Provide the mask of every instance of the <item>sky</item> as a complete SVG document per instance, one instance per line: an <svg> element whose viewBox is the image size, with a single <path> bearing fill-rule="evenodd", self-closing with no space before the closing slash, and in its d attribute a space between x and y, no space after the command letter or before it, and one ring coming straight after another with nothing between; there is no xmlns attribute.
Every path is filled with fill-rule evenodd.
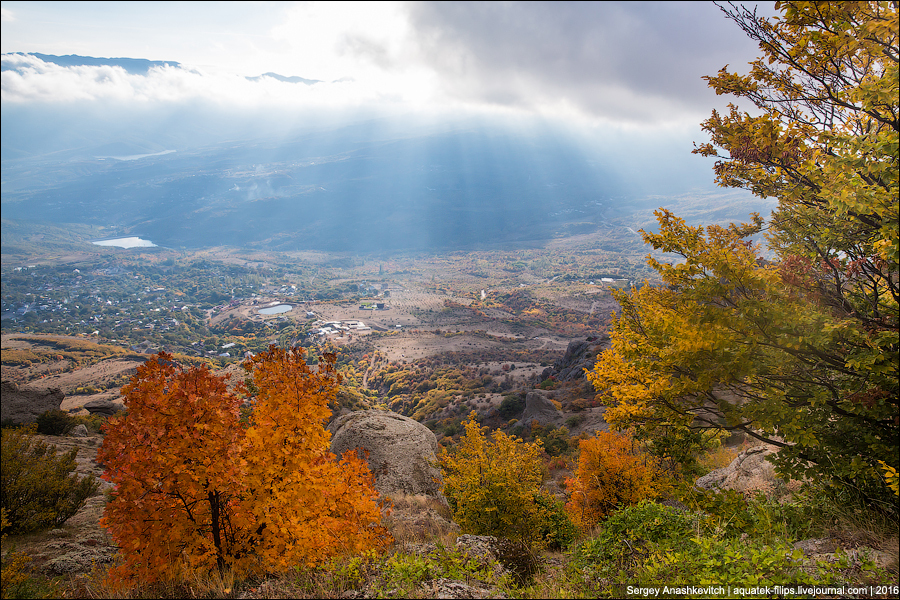
<svg viewBox="0 0 900 600"><path fill-rule="evenodd" d="M3 107L91 102L171 106L196 102L234 108L360 110L453 114L461 112L500 113L558 119L571 123L620 128L692 129L729 100L715 95L701 78L727 65L741 73L761 51L712 2L29 2L2 2ZM60 67L10 53L32 53L137 58L178 62L182 66L153 69L146 75L133 75L113 67ZM322 81L311 86L268 79L246 79L269 72ZM760 15L774 15L773 2L759 4Z"/></svg>

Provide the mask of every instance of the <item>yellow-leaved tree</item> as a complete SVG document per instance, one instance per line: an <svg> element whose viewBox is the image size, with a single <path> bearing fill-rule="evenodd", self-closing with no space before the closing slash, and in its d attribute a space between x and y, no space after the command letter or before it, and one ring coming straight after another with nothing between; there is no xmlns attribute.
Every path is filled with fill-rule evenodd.
<svg viewBox="0 0 900 600"><path fill-rule="evenodd" d="M389 541L389 535L380 525L381 509L368 464L353 451L345 452L339 463L329 449L330 434L323 427L331 412L328 406L338 390L338 377L334 367L335 356L327 353L314 371L306 362L303 349L298 347L287 350L271 347L268 352L249 359L246 366L258 391L244 450L246 495L244 503L254 517L253 526L257 536L255 551L269 567L287 567L300 564L311 565L337 555L355 553L382 546Z"/></svg>
<svg viewBox="0 0 900 600"><path fill-rule="evenodd" d="M650 260L665 285L616 295L623 309L616 321L611 344L589 377L611 406L605 415L613 426L647 432L657 447L675 448L703 428L738 431L782 447L772 460L781 475L824 480L896 512L894 497L882 476L883 465L897 470L900 423L898 372L898 303L900 299L898 228L900 162L900 45L897 2L777 2L779 16L769 20L737 5L722 8L758 44L763 54L744 76L724 69L707 80L717 93L734 95L752 104L752 113L731 105L727 113L714 112L702 126L712 139L694 152L716 158L715 171L719 185L746 188L758 196L778 198L778 206L767 223L756 214L748 225L694 227L667 211L658 211L659 232L642 234L655 249L682 257L671 264ZM770 252L766 257L750 239L766 229Z"/></svg>
<svg viewBox="0 0 900 600"><path fill-rule="evenodd" d="M537 499L540 495L543 476L542 450L539 443L529 443L499 431L494 431L489 439L485 434L488 428L479 426L474 411L465 423L465 434L454 451L443 450L440 459L445 494L456 522L465 533L521 539L528 543L535 543L539 537L541 509Z"/></svg>

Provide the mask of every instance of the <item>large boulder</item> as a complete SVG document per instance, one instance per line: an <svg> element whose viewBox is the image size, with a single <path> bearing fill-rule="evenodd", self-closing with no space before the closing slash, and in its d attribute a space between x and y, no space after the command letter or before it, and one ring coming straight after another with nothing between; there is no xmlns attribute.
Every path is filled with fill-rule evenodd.
<svg viewBox="0 0 900 600"><path fill-rule="evenodd" d="M777 451L776 447L766 444L761 444L744 450L726 467L715 470L697 479L695 483L696 488L707 490L729 489L741 492L767 491L771 488L775 479L774 467L766 458Z"/></svg>
<svg viewBox="0 0 900 600"><path fill-rule="evenodd" d="M563 357L555 361L553 365L544 369L540 378L544 380L552 376L558 381L569 382L585 379L585 369L592 370L597 360L598 355L604 350L610 347L610 337L605 334L599 337L590 337L582 341L574 341L570 342Z"/></svg>
<svg viewBox="0 0 900 600"><path fill-rule="evenodd" d="M361 455L366 455L371 470L375 478L375 486L379 493L390 497L404 495L417 495L440 497L441 480L440 473L435 465L438 446L435 436L427 427L407 417L389 411L369 410L349 413L341 416L330 423L327 428L331 435L331 451L339 456L348 450L362 450Z"/></svg>
<svg viewBox="0 0 900 600"><path fill-rule="evenodd" d="M562 413L550 399L542 393L535 390L527 392L525 410L520 422L525 426L529 426L533 421L537 421L541 426L560 424L564 418Z"/></svg>
<svg viewBox="0 0 900 600"><path fill-rule="evenodd" d="M38 416L49 410L59 410L65 395L60 389L54 388L47 390L21 390L15 382L3 381L0 387L0 408L2 408L2 419L16 424L27 424L36 422Z"/></svg>
<svg viewBox="0 0 900 600"><path fill-rule="evenodd" d="M98 399L85 403L82 408L88 410L91 415L100 415L106 417L114 416L118 412L124 410L124 405L107 400Z"/></svg>

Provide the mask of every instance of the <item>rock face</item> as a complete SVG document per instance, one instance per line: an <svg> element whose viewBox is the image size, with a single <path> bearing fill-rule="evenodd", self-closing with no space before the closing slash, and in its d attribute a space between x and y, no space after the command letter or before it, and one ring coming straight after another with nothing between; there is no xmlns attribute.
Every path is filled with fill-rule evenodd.
<svg viewBox="0 0 900 600"><path fill-rule="evenodd" d="M92 415L97 414L108 417L114 415L118 412L124 409L124 406L107 400L94 400L83 405L83 408L89 411Z"/></svg>
<svg viewBox="0 0 900 600"><path fill-rule="evenodd" d="M695 486L701 489L730 489L742 492L768 489L775 477L773 465L765 458L778 450L773 446L762 444L747 449L742 452L726 467L712 471L706 475L697 479Z"/></svg>
<svg viewBox="0 0 900 600"><path fill-rule="evenodd" d="M66 394L56 388L45 391L39 391L21 390L15 383L4 381L2 385L2 392L0 392L0 406L2 406L2 420L20 424L26 424L35 422L38 416L49 410L59 409Z"/></svg>
<svg viewBox="0 0 900 600"><path fill-rule="evenodd" d="M523 416L520 421L523 426L529 426L532 421L537 421L541 426L549 424L556 425L562 422L564 418L562 414L548 397L536 390L532 390L527 393L525 410Z"/></svg>
<svg viewBox="0 0 900 600"><path fill-rule="evenodd" d="M569 382L585 378L585 369L591 370L597 361L597 356L604 350L610 346L610 340L608 335L604 335L598 338L594 336L583 341L574 341L570 342L563 357L557 360L552 367L547 367L541 374L542 381L553 375L558 381Z"/></svg>
<svg viewBox="0 0 900 600"><path fill-rule="evenodd" d="M480 562L482 566L489 566L494 563L499 564L500 572L496 573L499 577L509 572L520 585L526 584L538 570L538 566L535 555L521 542L490 536L467 535L457 537L457 549Z"/></svg>
<svg viewBox="0 0 900 600"><path fill-rule="evenodd" d="M375 478L375 487L383 495L421 495L440 498L441 474L435 466L438 445L434 434L425 426L409 418L387 411L370 410L354 412L339 417L326 427L332 435L331 451L339 456L347 450L361 449L368 453L368 462Z"/></svg>

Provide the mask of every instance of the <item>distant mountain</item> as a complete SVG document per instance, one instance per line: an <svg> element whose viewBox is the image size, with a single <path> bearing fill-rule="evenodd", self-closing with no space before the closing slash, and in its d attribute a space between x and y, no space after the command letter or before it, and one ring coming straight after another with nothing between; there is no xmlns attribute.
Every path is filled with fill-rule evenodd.
<svg viewBox="0 0 900 600"><path fill-rule="evenodd" d="M47 223L52 226L112 227L168 247L234 246L279 250L388 251L461 249L540 243L561 236L588 234L616 227L639 244L638 223L616 221L644 206L635 201L656 193L652 208L663 198L714 187L712 173L682 139L637 133L593 132L554 122L496 115L425 117L316 109L222 108L210 102L167 103L2 103L2 207L4 237L15 222ZM34 54L36 58L62 66L114 65L140 75L160 66L181 67L178 62ZM272 79L293 84L314 85L320 81L269 72L248 80ZM4 69L15 68L13 60L4 62Z"/></svg>
<svg viewBox="0 0 900 600"><path fill-rule="evenodd" d="M267 72L259 76L250 77L246 77L247 80L252 81L259 81L264 77L268 77L286 83L302 83L308 85L310 85L323 82L319 80L308 79L296 76L283 76L279 74L271 72Z"/></svg>
<svg viewBox="0 0 900 600"><path fill-rule="evenodd" d="M587 159L578 146L548 133L526 133L495 126L405 128L399 133L383 122L374 121L298 135L282 140L268 139L217 144L199 149L166 154L118 156L146 146L103 146L109 154L52 162L45 157L4 162L3 218L121 227L167 247L246 246L283 250L306 249L362 251L471 248L549 239L561 231L589 233L621 214L633 185L625 186L613 169Z"/></svg>
<svg viewBox="0 0 900 600"><path fill-rule="evenodd" d="M124 58L101 58L73 55L60 56L37 53L11 53L9 54L22 56L31 55L43 61L65 67L78 66L115 66L123 68L129 73L143 75L147 74L151 68L168 66L175 67L181 67L180 63L173 61L153 61L144 59ZM4 63L1 71L16 70L13 66Z"/></svg>

